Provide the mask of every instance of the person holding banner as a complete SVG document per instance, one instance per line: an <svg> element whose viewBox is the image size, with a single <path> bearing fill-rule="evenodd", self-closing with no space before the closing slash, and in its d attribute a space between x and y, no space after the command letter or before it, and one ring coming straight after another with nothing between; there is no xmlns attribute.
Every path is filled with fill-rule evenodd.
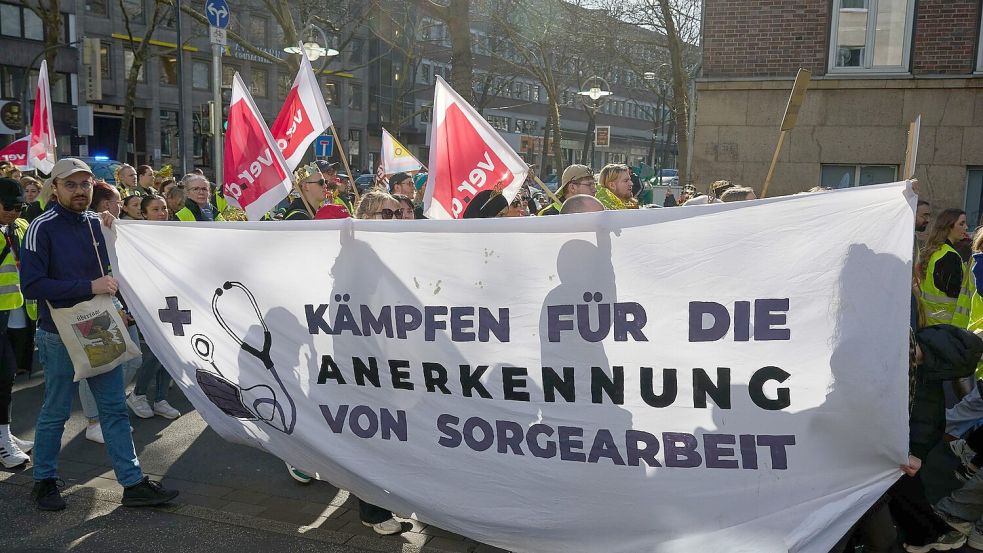
<svg viewBox="0 0 983 553"><path fill-rule="evenodd" d="M965 211L950 208L942 211L932 223L926 242L919 255L921 273L920 295L926 311L928 326L939 324L950 324L965 329L969 322L970 298L962 289L964 273L964 265L961 257L953 245L967 237L967 226Z"/></svg>
<svg viewBox="0 0 983 553"><path fill-rule="evenodd" d="M22 262L22 280L25 298L39 300L40 309L37 336L39 356L44 367L45 395L36 426L32 496L39 510L57 511L67 507L58 489L57 461L65 424L71 413L72 396L76 389L74 364L51 315L52 308L68 308L92 299L98 294L116 295L119 283L111 276L105 275L101 260L110 260L104 240L94 240L96 233L101 234L98 217L88 209L91 200L94 178L88 165L78 159L66 158L56 162L51 172L52 186L57 199L54 206L31 224L25 237ZM111 370L88 378L102 421L107 449L118 481L124 488L122 502L124 506L152 506L167 503L178 495L177 491L166 489L143 474L134 448L124 398L122 368L118 366Z"/></svg>

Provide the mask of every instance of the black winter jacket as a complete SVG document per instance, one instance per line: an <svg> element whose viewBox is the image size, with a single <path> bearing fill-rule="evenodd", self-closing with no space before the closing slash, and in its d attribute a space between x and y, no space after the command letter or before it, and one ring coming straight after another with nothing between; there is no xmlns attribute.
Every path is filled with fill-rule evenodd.
<svg viewBox="0 0 983 553"><path fill-rule="evenodd" d="M923 461L928 453L941 440L945 426L945 405L943 381L972 376L983 353L983 340L967 330L948 325L935 325L918 330L915 337L923 352L923 362L915 367L912 382L909 424L909 452Z"/></svg>

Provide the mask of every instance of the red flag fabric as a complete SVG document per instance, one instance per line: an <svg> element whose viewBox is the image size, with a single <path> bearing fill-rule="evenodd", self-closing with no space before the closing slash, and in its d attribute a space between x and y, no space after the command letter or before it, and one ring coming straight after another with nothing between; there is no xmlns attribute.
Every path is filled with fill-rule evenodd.
<svg viewBox="0 0 983 553"><path fill-rule="evenodd" d="M46 60L41 63L36 92L31 132L28 149L28 164L46 174L50 173L56 161L56 139L53 121L47 65Z"/></svg>
<svg viewBox="0 0 983 553"><path fill-rule="evenodd" d="M472 199L483 190L500 189L506 200L511 201L519 191L528 173L528 167L503 138L459 95L438 75L436 84L430 141L431 147L428 182L424 203L426 217L436 219L460 219Z"/></svg>
<svg viewBox="0 0 983 553"><path fill-rule="evenodd" d="M25 171L30 169L27 159L28 145L30 138L26 136L11 143L0 151L0 161L7 161L11 163L21 171Z"/></svg>
<svg viewBox="0 0 983 553"><path fill-rule="evenodd" d="M324 129L330 127L333 123L310 63L305 55L302 59L299 71L276 120L270 128L272 134L287 163L288 170L293 171L300 163L310 145Z"/></svg>
<svg viewBox="0 0 983 553"><path fill-rule="evenodd" d="M289 194L291 187L291 173L277 144L237 71L233 80L231 105L229 109L228 124L224 147L223 189L225 197L229 202L245 211L249 220L257 220Z"/></svg>

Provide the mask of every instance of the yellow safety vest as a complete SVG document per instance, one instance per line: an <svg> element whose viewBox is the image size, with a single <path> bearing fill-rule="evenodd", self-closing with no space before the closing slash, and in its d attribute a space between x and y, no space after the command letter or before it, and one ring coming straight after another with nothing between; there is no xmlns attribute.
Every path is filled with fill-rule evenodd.
<svg viewBox="0 0 983 553"><path fill-rule="evenodd" d="M21 291L19 272L15 255L13 250L8 248L3 258L0 262L0 310L7 311L17 309L24 305L24 298ZM19 242L23 240L23 229L26 229L26 221L18 218L15 222L15 234Z"/></svg>
<svg viewBox="0 0 983 553"><path fill-rule="evenodd" d="M967 293L967 275L970 271L968 267L963 266L963 282L961 291L958 299L949 297L944 292L935 286L933 275L936 263L945 255L950 252L958 255L957 251L948 244L944 244L933 253L928 262L926 272L920 286L922 301L926 311L926 325L949 324L962 328L967 328L970 322L970 310L972 296ZM969 282L973 279L970 275Z"/></svg>

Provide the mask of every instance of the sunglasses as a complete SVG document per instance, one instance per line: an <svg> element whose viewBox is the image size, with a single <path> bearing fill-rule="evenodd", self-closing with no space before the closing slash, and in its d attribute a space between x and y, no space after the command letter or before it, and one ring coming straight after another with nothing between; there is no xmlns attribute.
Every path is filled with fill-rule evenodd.
<svg viewBox="0 0 983 553"><path fill-rule="evenodd" d="M323 177L319 179L313 180L308 180L304 181L304 184L315 184L320 186L323 187L326 185L326 181Z"/></svg>
<svg viewBox="0 0 983 553"><path fill-rule="evenodd" d="M4 201L0 203L5 211L22 211L25 207L25 203L9 203Z"/></svg>
<svg viewBox="0 0 983 553"><path fill-rule="evenodd" d="M394 210L390 209L382 209L379 213L383 219L403 219L403 213L401 209Z"/></svg>

